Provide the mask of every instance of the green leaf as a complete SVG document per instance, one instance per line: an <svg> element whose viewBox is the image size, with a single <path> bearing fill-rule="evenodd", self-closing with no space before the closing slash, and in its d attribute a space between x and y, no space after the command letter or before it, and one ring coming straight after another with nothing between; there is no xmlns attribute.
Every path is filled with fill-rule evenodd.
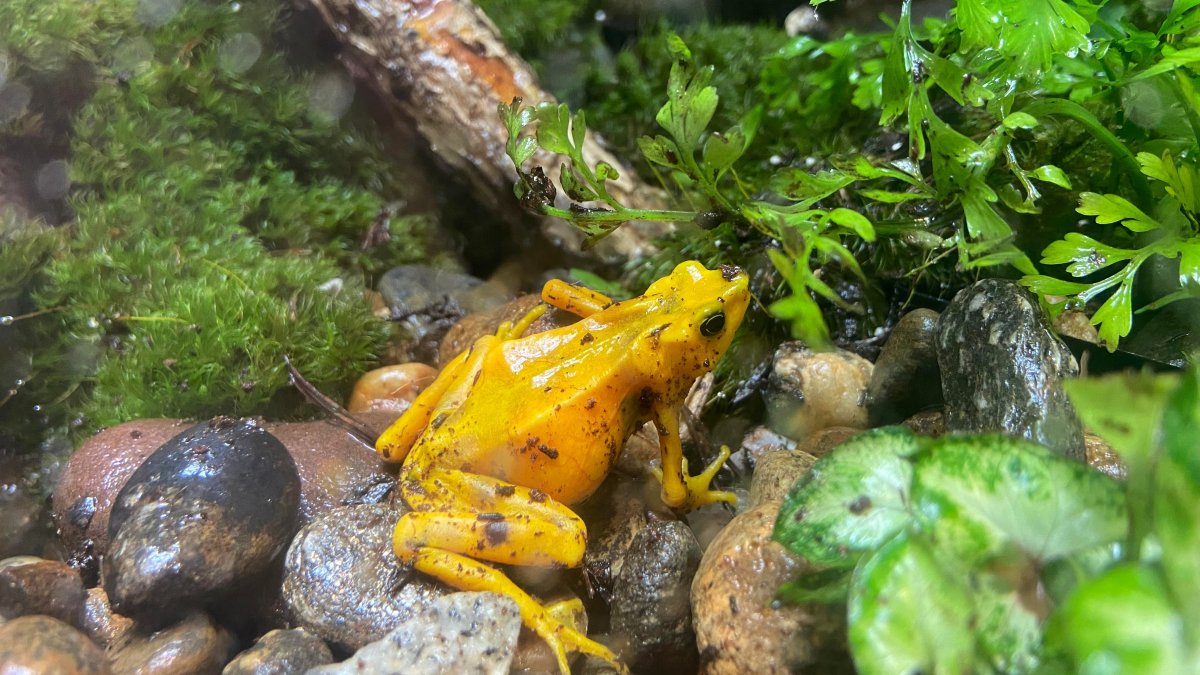
<svg viewBox="0 0 1200 675"><path fill-rule="evenodd" d="M853 566L862 554L875 550L905 527L912 519L908 506L908 496L912 470L909 460L921 447L920 440L906 427L890 427L862 433L841 444L820 460L793 487L785 499L777 518L773 538L798 555L818 564L845 567Z"/></svg>
<svg viewBox="0 0 1200 675"><path fill-rule="evenodd" d="M711 176L714 180L727 170L745 151L747 140L741 129L736 125L724 134L716 133L709 135L703 146L702 153L702 160L709 168Z"/></svg>
<svg viewBox="0 0 1200 675"><path fill-rule="evenodd" d="M1024 112L1014 112L1005 117L1001 124L1006 128L1011 129L1028 129L1036 127L1038 123L1037 119L1033 116Z"/></svg>
<svg viewBox="0 0 1200 675"><path fill-rule="evenodd" d="M945 437L933 443L915 462L912 498L915 511L938 545L939 551L951 552L966 564L981 562L1012 545L1040 561L1052 560L1124 537L1127 520L1123 490L1115 481L1079 463L1056 456L1047 449L1027 441L998 435L983 435L971 437Z"/></svg>
<svg viewBox="0 0 1200 675"><path fill-rule="evenodd" d="M572 149L570 145L570 112L566 104L541 103L536 109L536 117L538 121L537 139L542 148L549 152L571 156Z"/></svg>
<svg viewBox="0 0 1200 675"><path fill-rule="evenodd" d="M1095 216L1097 222L1101 224L1108 224L1119 222L1127 228L1134 232L1143 232L1153 230L1160 227L1159 223L1139 209L1127 200L1117 195L1109 194L1102 195L1097 193L1085 192L1080 194L1079 204L1077 211L1084 215Z"/></svg>
<svg viewBox="0 0 1200 675"><path fill-rule="evenodd" d="M1039 663L1042 650L1042 626L1044 609L1037 600L1032 599L1041 589L1034 591L1029 587L1040 571L1032 560L1014 560L990 565L988 569L997 573L976 570L970 575L974 609L972 627L979 644L979 650L985 654L993 673L1031 673Z"/></svg>
<svg viewBox="0 0 1200 675"><path fill-rule="evenodd" d="M864 675L893 675L897 673L957 673L974 671L975 641L971 624L972 608L971 594L964 580L951 575L940 565L930 544L922 537L902 533L891 540L857 569L851 583L848 605L848 638L856 669Z"/></svg>
<svg viewBox="0 0 1200 675"><path fill-rule="evenodd" d="M1053 242L1043 251L1042 264L1068 264L1068 271L1072 276L1079 277L1087 276L1118 262L1129 260L1136 255L1136 251L1108 246L1086 235L1069 231L1062 240Z"/></svg>
<svg viewBox="0 0 1200 675"><path fill-rule="evenodd" d="M567 162L560 165L560 173L559 180L565 194L572 200L576 202L585 202L597 199L597 193L578 177L572 163Z"/></svg>
<svg viewBox="0 0 1200 675"><path fill-rule="evenodd" d="M797 605L814 602L829 603L846 601L853 570L852 566L819 571L806 574L781 586L774 599L784 604Z"/></svg>
<svg viewBox="0 0 1200 675"><path fill-rule="evenodd" d="M1061 0L1000 0L1003 16L1002 25L1002 36L998 44L1002 53L1013 61L1012 71L1027 78L1034 78L1050 68L1055 57L1060 55L1071 58L1091 47L1087 36L1092 26L1069 4Z"/></svg>
<svg viewBox="0 0 1200 675"><path fill-rule="evenodd" d="M1200 239L1194 238L1178 244L1180 254L1179 283L1184 286L1192 285L1200 287Z"/></svg>
<svg viewBox="0 0 1200 675"><path fill-rule="evenodd" d="M985 241L996 241L1005 239L1013 233L1007 223L987 201L981 193L971 190L960 197L967 225L968 234L972 237Z"/></svg>
<svg viewBox="0 0 1200 675"><path fill-rule="evenodd" d="M865 241L875 241L875 231L869 219L857 212L849 209L841 208L835 208L829 212L829 217L831 221L854 232L859 237Z"/></svg>
<svg viewBox="0 0 1200 675"><path fill-rule="evenodd" d="M1042 165L1029 172L1033 177L1045 182L1051 183L1066 190L1072 190L1072 185L1066 173L1061 169L1054 165Z"/></svg>
<svg viewBox="0 0 1200 675"><path fill-rule="evenodd" d="M1092 316L1091 323L1098 326L1098 335L1102 342L1107 345L1110 351L1114 350L1120 339L1127 336L1132 326L1132 275L1126 275L1125 280L1119 284L1114 292Z"/></svg>
<svg viewBox="0 0 1200 675"><path fill-rule="evenodd" d="M982 48L990 48L998 43L998 26L1004 20L992 4L986 0L958 0L953 11L963 35L960 51L972 51Z"/></svg>
<svg viewBox="0 0 1200 675"><path fill-rule="evenodd" d="M1150 567L1127 564L1113 568L1101 576L1083 584L1061 605L1048 622L1046 640L1048 647L1066 652L1082 672L1140 673L1150 675L1169 675L1195 671L1195 662L1189 664L1178 615L1173 611L1160 578ZM1104 670L1081 670L1085 664L1094 664Z"/></svg>
<svg viewBox="0 0 1200 675"><path fill-rule="evenodd" d="M1019 281L1022 285L1040 296L1052 295L1069 296L1075 295L1089 288L1091 284L1062 280L1044 275L1027 275Z"/></svg>
<svg viewBox="0 0 1200 675"><path fill-rule="evenodd" d="M644 157L650 162L669 167L677 167L679 160L679 151L674 142L663 136L659 135L653 138L644 135L638 139L638 145Z"/></svg>

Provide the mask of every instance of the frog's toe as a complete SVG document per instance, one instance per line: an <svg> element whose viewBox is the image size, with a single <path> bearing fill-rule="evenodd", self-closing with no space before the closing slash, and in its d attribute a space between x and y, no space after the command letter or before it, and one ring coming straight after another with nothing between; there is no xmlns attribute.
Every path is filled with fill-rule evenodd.
<svg viewBox="0 0 1200 675"><path fill-rule="evenodd" d="M544 636L547 642L555 654L562 672L567 675L570 671L566 667L567 652L577 652L598 658L609 664L619 673L623 675L628 675L628 669L608 647L588 638L583 634L566 624L560 624L553 632L551 636Z"/></svg>

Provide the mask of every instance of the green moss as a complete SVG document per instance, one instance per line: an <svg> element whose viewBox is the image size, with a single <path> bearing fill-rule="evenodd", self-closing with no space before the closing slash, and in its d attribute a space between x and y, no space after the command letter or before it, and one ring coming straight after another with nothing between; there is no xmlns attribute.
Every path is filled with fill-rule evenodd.
<svg viewBox="0 0 1200 675"><path fill-rule="evenodd" d="M40 6L35 21L7 6L0 8L0 25L13 24L30 45L50 44L36 36L47 26L58 26L54 44L89 62L95 73L95 93L74 115L70 136L73 222L66 240L37 277L27 268L9 290L44 313L20 323L24 343L32 349L35 377L0 413L18 417L35 406L51 425L82 418L85 430L138 417L281 413L294 416L294 407L274 405L289 397L284 355L318 387L343 389L376 358L388 334L387 325L372 315L363 290L376 274L396 264L430 257L431 222L422 217L389 217L391 203L405 197L377 139L313 110L311 92L318 75L294 71L273 48L277 3L187 3L167 24L146 34L125 0L101 0L89 14L94 29L105 16L102 42L68 16L77 10L72 2L57 0ZM229 68L229 46L235 42L260 46L263 54L248 68ZM29 49L9 51L23 59Z"/></svg>

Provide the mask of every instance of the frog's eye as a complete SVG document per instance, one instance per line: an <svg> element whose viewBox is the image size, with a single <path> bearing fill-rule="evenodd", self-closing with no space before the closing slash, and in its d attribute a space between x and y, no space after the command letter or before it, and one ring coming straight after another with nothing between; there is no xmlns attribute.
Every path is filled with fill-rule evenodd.
<svg viewBox="0 0 1200 675"><path fill-rule="evenodd" d="M718 311L703 320L700 326L700 331L703 336L708 337L714 337L720 334L723 330L725 326L725 313Z"/></svg>

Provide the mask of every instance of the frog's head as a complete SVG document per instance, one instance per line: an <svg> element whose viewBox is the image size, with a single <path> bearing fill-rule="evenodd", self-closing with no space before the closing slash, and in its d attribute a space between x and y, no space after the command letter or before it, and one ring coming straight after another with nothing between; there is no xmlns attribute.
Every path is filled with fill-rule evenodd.
<svg viewBox="0 0 1200 675"><path fill-rule="evenodd" d="M708 270L696 261L680 263L669 275L654 282L642 297L656 300L654 325L648 329L647 340L651 342L663 368L669 372L669 376L686 382L689 387L692 379L712 369L724 354L743 318L750 300L747 275L734 266L724 266L715 270Z"/></svg>

